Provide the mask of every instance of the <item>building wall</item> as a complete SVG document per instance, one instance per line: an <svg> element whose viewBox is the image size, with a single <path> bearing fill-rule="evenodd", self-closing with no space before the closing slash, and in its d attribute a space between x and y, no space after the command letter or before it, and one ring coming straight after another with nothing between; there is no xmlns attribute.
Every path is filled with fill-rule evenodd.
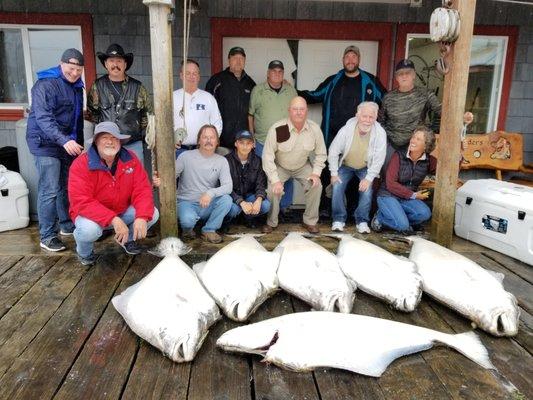
<svg viewBox="0 0 533 400"><path fill-rule="evenodd" d="M397 22L412 23L428 23L432 10L442 4L440 0L423 0L423 7L411 9L408 5L282 0L200 0L201 10L192 18L189 51L189 56L198 60L201 66L202 78L201 83L202 87L209 77L211 68L210 17L319 20ZM135 60L129 73L144 83L151 92L152 85L148 10L141 0L46 0L2 0L0 4L0 11L31 12L40 13L43 9L43 3L47 3L46 11L52 13L89 13L93 15L94 42L96 52L105 50L111 42L121 43L127 52L134 52ZM483 25L517 25L520 30L517 48L506 130L524 133L525 162L533 163L533 6L498 2L491 0L478 0L475 23ZM179 88L178 67L182 52L182 1L176 1L177 6L173 32L174 86ZM0 146L15 142L5 134L14 131L14 124L0 121ZM97 59L97 73L102 75L105 71Z"/></svg>

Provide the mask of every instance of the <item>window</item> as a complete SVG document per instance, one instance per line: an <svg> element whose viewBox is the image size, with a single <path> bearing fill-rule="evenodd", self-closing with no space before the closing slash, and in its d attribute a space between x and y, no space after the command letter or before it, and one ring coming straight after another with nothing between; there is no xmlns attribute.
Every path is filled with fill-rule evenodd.
<svg viewBox="0 0 533 400"><path fill-rule="evenodd" d="M516 44L518 36L518 28L513 26L474 26L474 35L472 39L469 76L465 107L466 110L472 111L475 115L474 123L469 126L469 133L483 133L498 130L504 130L515 58ZM439 57L438 45L430 41L427 24L399 24L397 32L396 62L407 57L415 63L417 74L417 85L424 86L436 91L438 96L442 99L443 77L436 70L434 63Z"/></svg>
<svg viewBox="0 0 533 400"><path fill-rule="evenodd" d="M85 57L85 70L83 79L87 84L91 84L95 77L94 53L92 39L92 21L90 16L85 14L77 15L0 13L0 120L16 120L22 117L24 107L31 103L31 89L36 80L36 73L41 70L58 65L59 61L64 50L73 47L81 50Z"/></svg>
<svg viewBox="0 0 533 400"><path fill-rule="evenodd" d="M469 76L465 107L466 111L471 111L476 117L470 127L471 133L482 133L496 130L498 117L501 89L502 89L504 64L507 47L508 37L474 36L472 40ZM410 59L414 62L417 74L416 85L425 87L434 91L442 102L444 76L437 71L435 65L436 61L439 57L439 47L424 34L409 34L407 38L407 45L405 57Z"/></svg>
<svg viewBox="0 0 533 400"><path fill-rule="evenodd" d="M31 27L12 25L0 25L0 106L6 106L10 105L19 106L29 103L31 86L32 88L38 71L57 65L65 48L82 48L80 27Z"/></svg>

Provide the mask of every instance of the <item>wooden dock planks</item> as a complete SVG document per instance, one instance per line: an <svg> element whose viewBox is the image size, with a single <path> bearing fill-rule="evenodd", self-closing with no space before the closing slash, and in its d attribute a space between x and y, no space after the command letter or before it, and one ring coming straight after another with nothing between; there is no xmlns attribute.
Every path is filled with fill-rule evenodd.
<svg viewBox="0 0 533 400"><path fill-rule="evenodd" d="M101 261L87 273L35 338L0 380L0 398L19 399L49 398L53 396L86 340L100 318L114 291L129 265L124 255L103 256Z"/></svg>
<svg viewBox="0 0 533 400"><path fill-rule="evenodd" d="M74 257L64 257L56 258L57 262L0 320L0 378L13 362L36 336L77 284L86 271L77 262Z"/></svg>
<svg viewBox="0 0 533 400"><path fill-rule="evenodd" d="M10 243L6 252L0 252L0 310L5 310L0 319L0 398L111 398L134 399L261 399L265 400L288 399L330 400L367 399L506 399L533 398L530 378L533 374L531 296L531 269L525 264L456 237L453 247L487 268L506 273L504 285L515 294L523 307L519 335L514 338L496 338L477 330L500 374L481 368L452 349L439 347L394 361L380 379L372 378L340 370L319 368L312 373L295 373L261 362L261 357L226 353L215 347L216 339L226 330L239 325L224 318L213 327L193 363L177 364L167 359L157 350L132 333L110 303L112 297L142 277L156 265L158 260L150 256L128 257L104 244L104 254L96 266L89 269L80 266L70 252L49 256L42 253L32 256L17 255L15 243ZM359 291L352 312L397 320L451 333L471 331L470 322L446 307L425 296L415 313L404 314ZM258 309L251 319L257 321L291 312L307 310L309 306L281 291ZM195 243L195 253L182 258L190 265L203 260L219 247ZM406 246L389 242L374 234L369 240L398 253L405 253ZM271 250L284 234L281 232L258 239ZM315 240L334 252L338 242L325 236Z"/></svg>

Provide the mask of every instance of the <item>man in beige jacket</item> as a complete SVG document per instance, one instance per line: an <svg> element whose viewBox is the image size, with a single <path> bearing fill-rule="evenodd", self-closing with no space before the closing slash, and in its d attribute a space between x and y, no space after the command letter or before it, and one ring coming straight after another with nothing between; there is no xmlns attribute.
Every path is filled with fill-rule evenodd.
<svg viewBox="0 0 533 400"><path fill-rule="evenodd" d="M319 233L317 225L319 214L319 207L322 188L320 178L321 172L324 167L327 156L326 148L322 132L318 124L307 119L307 102L301 97L295 97L289 104L289 116L275 123L269 130L265 142L263 153L263 168L268 178L268 185L267 196L271 203L271 208L268 214L267 223L261 230L265 233L269 233L278 226L279 203L283 190L283 185L286 180L293 178L300 182L304 188L305 194L305 211L303 215L303 226L311 233Z"/></svg>

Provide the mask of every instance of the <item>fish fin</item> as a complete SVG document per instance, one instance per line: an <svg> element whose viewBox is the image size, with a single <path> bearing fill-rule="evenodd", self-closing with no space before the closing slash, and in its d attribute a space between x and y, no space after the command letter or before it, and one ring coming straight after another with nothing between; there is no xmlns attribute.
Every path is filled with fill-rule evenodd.
<svg viewBox="0 0 533 400"><path fill-rule="evenodd" d="M503 279L504 281L505 275L504 274L499 272L493 271L486 269L487 272L491 275L499 282L503 284Z"/></svg>
<svg viewBox="0 0 533 400"><path fill-rule="evenodd" d="M488 351L479 338L474 332L466 332L461 334L451 335L446 335L437 341L445 344L451 347L486 369L496 369L490 360Z"/></svg>

